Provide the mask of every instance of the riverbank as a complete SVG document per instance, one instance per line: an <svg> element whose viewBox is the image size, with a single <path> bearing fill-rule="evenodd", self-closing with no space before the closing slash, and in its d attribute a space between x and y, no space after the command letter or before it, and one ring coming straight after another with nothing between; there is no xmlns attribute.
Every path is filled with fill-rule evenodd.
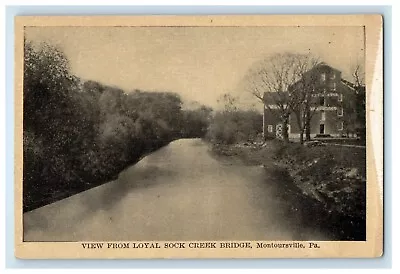
<svg viewBox="0 0 400 274"><path fill-rule="evenodd" d="M41 186L34 188L24 189L24 195L23 212L27 212L72 196L79 193L104 184L117 179L119 174L128 167L135 164L148 155L167 145L175 139L165 140L154 142L151 145L145 146L139 154L133 153L129 161L124 162L117 166L115 166L107 172L104 172L102 176L94 177L87 174L80 174L78 182L74 184L44 184L39 181L36 185Z"/></svg>
<svg viewBox="0 0 400 274"><path fill-rule="evenodd" d="M365 215L366 187L365 148L327 146L317 147L307 147L291 143L287 145L275 140L260 144L212 145L213 154L220 158L225 158L242 162L248 165L262 165L276 179L273 183L280 189L277 193L284 200L290 204L287 214L294 217L297 225L321 228L335 240L365 240Z"/></svg>

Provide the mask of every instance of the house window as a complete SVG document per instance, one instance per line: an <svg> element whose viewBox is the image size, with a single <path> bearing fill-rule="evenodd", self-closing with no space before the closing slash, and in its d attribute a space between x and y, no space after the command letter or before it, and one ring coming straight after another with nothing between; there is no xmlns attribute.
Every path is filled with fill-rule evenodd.
<svg viewBox="0 0 400 274"><path fill-rule="evenodd" d="M326 80L326 74L325 73L321 73L321 82L325 82Z"/></svg>
<svg viewBox="0 0 400 274"><path fill-rule="evenodd" d="M324 106L325 104L325 97L321 96L323 97L319 97L319 104L320 106Z"/></svg>
<svg viewBox="0 0 400 274"><path fill-rule="evenodd" d="M337 113L338 116L343 116L343 108L338 108Z"/></svg>
<svg viewBox="0 0 400 274"><path fill-rule="evenodd" d="M336 78L336 74L334 73L331 74L331 79L335 79Z"/></svg>
<svg viewBox="0 0 400 274"><path fill-rule="evenodd" d="M343 94L339 94L338 101L341 102L343 101Z"/></svg>
<svg viewBox="0 0 400 274"><path fill-rule="evenodd" d="M339 122L338 126L338 130L342 131L344 126L343 120L342 122Z"/></svg>
<svg viewBox="0 0 400 274"><path fill-rule="evenodd" d="M336 83L334 82L332 86L332 88L335 92L336 90Z"/></svg>
<svg viewBox="0 0 400 274"><path fill-rule="evenodd" d="M321 121L325 121L326 119L326 115L325 111L321 111Z"/></svg>
<svg viewBox="0 0 400 274"><path fill-rule="evenodd" d="M268 132L271 133L273 132L273 125L268 125Z"/></svg>

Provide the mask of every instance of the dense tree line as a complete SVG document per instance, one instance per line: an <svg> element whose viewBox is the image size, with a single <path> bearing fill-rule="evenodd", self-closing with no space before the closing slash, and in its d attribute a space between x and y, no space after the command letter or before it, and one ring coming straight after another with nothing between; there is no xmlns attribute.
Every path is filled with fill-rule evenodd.
<svg viewBox="0 0 400 274"><path fill-rule="evenodd" d="M220 102L223 106L223 110L216 112L213 117L208 128L207 137L211 142L221 144L233 144L242 142L255 141L262 131L262 114L254 110L241 110L236 106L237 102L237 98L225 93L220 100Z"/></svg>
<svg viewBox="0 0 400 274"><path fill-rule="evenodd" d="M208 138L214 143L227 144L232 144L244 142L250 142L255 141L262 131L262 115L256 111L252 110L238 110L234 112L221 111L216 113L209 128L208 134Z"/></svg>
<svg viewBox="0 0 400 274"><path fill-rule="evenodd" d="M175 139L185 137L203 137L207 129L211 109L203 106L194 110L182 110L182 101L178 94L167 92L146 92L138 90L127 92L117 87L112 87L93 81L83 81L71 73L69 61L61 50L47 44L34 45L26 41L24 60L24 82L23 91L24 101L23 121L24 179L24 210L29 210L89 188L112 179L125 167L137 161L146 154L157 149Z"/></svg>

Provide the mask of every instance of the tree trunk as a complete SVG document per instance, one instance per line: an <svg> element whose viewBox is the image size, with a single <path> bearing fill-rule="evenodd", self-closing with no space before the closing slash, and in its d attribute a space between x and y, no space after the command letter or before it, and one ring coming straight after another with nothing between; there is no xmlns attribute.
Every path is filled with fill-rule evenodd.
<svg viewBox="0 0 400 274"><path fill-rule="evenodd" d="M311 114L309 109L308 109L306 114L305 125L306 141L310 141L311 139L311 132L310 128L311 122Z"/></svg>
<svg viewBox="0 0 400 274"><path fill-rule="evenodd" d="M304 142L304 127L303 123L306 121L302 121L302 116L300 111L296 111L295 113L297 125L299 129L299 140L302 145ZM304 116L303 117L304 119Z"/></svg>
<svg viewBox="0 0 400 274"><path fill-rule="evenodd" d="M304 144L304 133L302 130L300 133L300 144Z"/></svg>
<svg viewBox="0 0 400 274"><path fill-rule="evenodd" d="M288 129L288 118L285 118L283 121L283 126L282 130L283 138L284 142L287 143L289 142Z"/></svg>

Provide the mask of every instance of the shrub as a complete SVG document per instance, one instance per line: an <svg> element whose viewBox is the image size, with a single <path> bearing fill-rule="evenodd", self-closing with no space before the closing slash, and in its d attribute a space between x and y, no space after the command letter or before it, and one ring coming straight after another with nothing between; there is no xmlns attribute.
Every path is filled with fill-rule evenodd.
<svg viewBox="0 0 400 274"><path fill-rule="evenodd" d="M207 133L207 138L213 142L217 143L228 144L232 144L240 142L249 141L255 140L257 136L262 130L262 115L254 111L244 111L237 110L233 111L227 111L217 112L212 119Z"/></svg>

